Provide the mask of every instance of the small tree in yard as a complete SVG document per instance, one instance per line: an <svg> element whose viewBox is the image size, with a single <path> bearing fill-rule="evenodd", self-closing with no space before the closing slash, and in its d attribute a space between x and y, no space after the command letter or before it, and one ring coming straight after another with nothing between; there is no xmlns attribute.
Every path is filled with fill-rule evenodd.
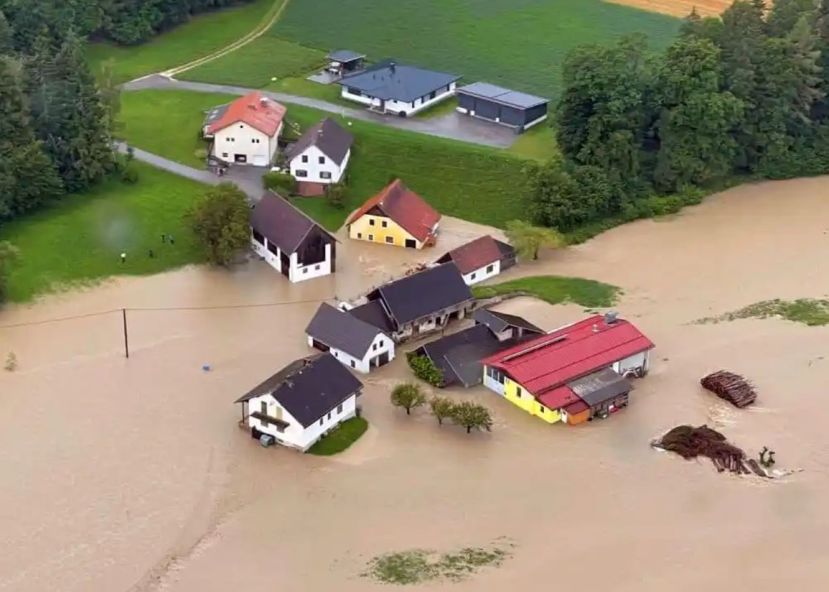
<svg viewBox="0 0 829 592"><path fill-rule="evenodd" d="M407 357L409 365L416 377L424 381L433 386L439 387L443 385L443 376L441 372L428 357L419 355L411 355Z"/></svg>
<svg viewBox="0 0 829 592"><path fill-rule="evenodd" d="M197 238L203 245L210 262L219 265L228 265L234 256L248 245L250 236L249 221L249 208L246 196L238 187L230 183L222 183L207 192L205 198L194 206L190 213L191 226Z"/></svg>
<svg viewBox="0 0 829 592"><path fill-rule="evenodd" d="M443 419L450 418L453 416L455 404L449 398L436 396L430 399L429 404L433 415L437 420L440 425L442 425Z"/></svg>
<svg viewBox="0 0 829 592"><path fill-rule="evenodd" d="M492 423L492 419L488 409L481 405L469 402L463 402L453 406L452 413L452 418L455 423L466 428L467 433L471 433L472 429L491 431Z"/></svg>
<svg viewBox="0 0 829 592"><path fill-rule="evenodd" d="M19 250L13 245L6 241L0 241L0 303L4 302L7 292L8 278L12 264L19 258Z"/></svg>
<svg viewBox="0 0 829 592"><path fill-rule="evenodd" d="M510 242L516 249L520 257L527 259L537 260L539 251L542 247L556 248L560 247L564 244L564 240L561 234L554 229L534 226L524 221L517 220L507 222L505 232Z"/></svg>
<svg viewBox="0 0 829 592"><path fill-rule="evenodd" d="M340 209L344 207L345 203L345 191L346 187L340 183L328 185L326 192L326 197L329 203L335 208Z"/></svg>
<svg viewBox="0 0 829 592"><path fill-rule="evenodd" d="M405 408L407 415L411 415L411 410L424 404L426 400L418 385L410 383L406 383L395 386L391 394L391 403L395 406Z"/></svg>

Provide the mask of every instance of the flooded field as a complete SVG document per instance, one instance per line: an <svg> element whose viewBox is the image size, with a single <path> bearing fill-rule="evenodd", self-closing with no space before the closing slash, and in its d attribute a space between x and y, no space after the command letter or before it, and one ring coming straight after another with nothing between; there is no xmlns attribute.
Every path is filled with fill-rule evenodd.
<svg viewBox="0 0 829 592"><path fill-rule="evenodd" d="M486 568L465 582L419 585L410 589L501 590L514 585L533 591L589 583L589 588L636 592L694 588L772 591L783 585L816 591L829 579L829 510L823 501L829 488L829 441L824 397L829 378L829 327L812 328L776 320L744 320L705 326L691 322L769 298L826 297L829 291L829 178L736 187L670 219L636 222L507 274L511 277L549 273L592 278L620 286L625 290L617 309L656 342L651 374L637 384L629 408L607 421L576 427L544 424L482 389L449 391L453 398L487 403L496 418L492 434L467 434L421 413L409 417L388 405L388 391L409 373L401 359L368 378L361 404L371 427L364 437L343 455L326 458L261 447L237 426L240 411L231 401L293 358L308 354L302 333L319 300L350 297L481 232L459 221L447 221L441 246L425 255L342 240L338 276L292 286L259 261L228 273L194 267L148 278L117 280L87 291L69 293L0 312L0 326L113 311L60 322L0 329L0 357L14 350L21 365L15 373L0 373L0 515L5 544L0 549L0 591L130 592L155 591L380 590L382 586L360 576L370 558L392 551L421 548L442 552L508 537L516 547L500 568ZM710 424L752 455L765 445L777 450L778 465L804 471L775 482L717 474L710 464L690 462L650 449L649 440L679 423ZM758 405L739 411L699 389L698 378L720 366L749 376L759 388ZM582 309L517 298L500 306L549 330L584 315ZM131 358L124 358L121 308L140 309L127 312Z"/></svg>

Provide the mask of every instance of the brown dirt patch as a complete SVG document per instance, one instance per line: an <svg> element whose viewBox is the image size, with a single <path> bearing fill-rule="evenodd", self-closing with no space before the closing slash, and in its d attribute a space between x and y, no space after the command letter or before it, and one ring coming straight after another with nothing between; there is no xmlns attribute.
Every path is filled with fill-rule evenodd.
<svg viewBox="0 0 829 592"><path fill-rule="evenodd" d="M721 13L732 4L733 0L607 0L605 1L678 17L686 17L695 7L698 14L705 16L715 16Z"/></svg>

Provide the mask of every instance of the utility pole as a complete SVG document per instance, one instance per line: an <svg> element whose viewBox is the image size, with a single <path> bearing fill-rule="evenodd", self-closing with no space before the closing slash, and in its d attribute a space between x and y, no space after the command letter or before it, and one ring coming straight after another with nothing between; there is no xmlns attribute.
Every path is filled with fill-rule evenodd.
<svg viewBox="0 0 829 592"><path fill-rule="evenodd" d="M126 309L122 307L123 331L124 339L125 357L129 359L129 350L128 335L127 324Z"/></svg>

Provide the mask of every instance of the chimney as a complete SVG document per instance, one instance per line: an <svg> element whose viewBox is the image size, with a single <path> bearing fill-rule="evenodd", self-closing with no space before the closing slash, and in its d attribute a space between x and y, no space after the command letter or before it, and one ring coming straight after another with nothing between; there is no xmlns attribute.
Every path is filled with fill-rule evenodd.
<svg viewBox="0 0 829 592"><path fill-rule="evenodd" d="M614 324L618 319L618 313L615 311L608 311L604 316L605 324L610 325Z"/></svg>

